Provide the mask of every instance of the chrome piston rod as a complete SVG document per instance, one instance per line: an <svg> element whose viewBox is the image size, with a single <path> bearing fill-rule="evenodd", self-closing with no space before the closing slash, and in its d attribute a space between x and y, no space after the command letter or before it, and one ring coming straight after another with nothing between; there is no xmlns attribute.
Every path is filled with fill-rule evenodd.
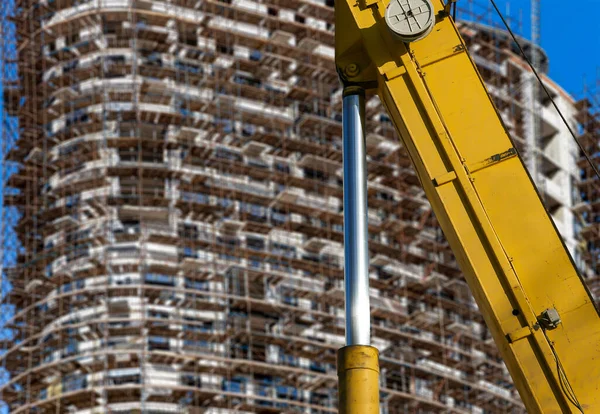
<svg viewBox="0 0 600 414"><path fill-rule="evenodd" d="M348 87L344 89L343 104L343 188L345 265L344 270L345 283L346 345L370 345L370 313L369 290L368 221L367 213L366 156L364 125L365 98L364 89L357 87Z"/></svg>

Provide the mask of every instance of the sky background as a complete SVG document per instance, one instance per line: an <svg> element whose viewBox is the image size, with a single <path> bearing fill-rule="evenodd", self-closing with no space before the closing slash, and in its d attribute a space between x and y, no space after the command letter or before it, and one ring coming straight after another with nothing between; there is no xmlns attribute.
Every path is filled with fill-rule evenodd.
<svg viewBox="0 0 600 414"><path fill-rule="evenodd" d="M541 45L545 50L549 59L549 76L568 92L577 98L582 97L584 78L589 86L595 86L600 80L600 33L598 21L598 13L600 9L600 0L540 0L541 16ZM527 39L531 38L530 0L495 0L504 16L510 15L511 28ZM472 10L485 18L483 22L487 22L487 12L482 6L491 7L490 0L477 0L479 7L474 5ZM471 6L468 0L458 0L459 7L467 9Z"/></svg>

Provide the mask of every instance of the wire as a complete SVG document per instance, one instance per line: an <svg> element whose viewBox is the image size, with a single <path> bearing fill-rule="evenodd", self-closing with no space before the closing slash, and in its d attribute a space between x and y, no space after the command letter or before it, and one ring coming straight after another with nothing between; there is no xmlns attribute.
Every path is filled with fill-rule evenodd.
<svg viewBox="0 0 600 414"><path fill-rule="evenodd" d="M577 138L571 127L562 113L548 90L543 82L536 69L526 55L522 47L496 4L495 0L490 1L508 32L517 46L523 58L531 69L542 88L574 140L599 179L600 179L600 173L590 158L587 152ZM566 375L564 368L561 363L553 344L544 331L544 335L549 345L557 365L557 369L560 385L567 399L583 414L584 412ZM538 53L535 49L532 53Z"/></svg>
<svg viewBox="0 0 600 414"><path fill-rule="evenodd" d="M584 414L583 408L579 402L572 387L569 382L564 369L561 363L554 346L552 342L548 337L544 329L543 333L550 346L551 351L553 355L557 365L557 371L559 375L559 380L561 387L565 393L568 400L583 414Z"/></svg>
<svg viewBox="0 0 600 414"><path fill-rule="evenodd" d="M600 172L596 166L592 161L589 155L577 138L573 130L560 110L535 68L527 57L522 47L496 4L495 0L490 0L490 1L503 23L519 50L522 56L529 66L555 109L575 142L592 168L597 178L600 179ZM533 53L536 53L535 49Z"/></svg>

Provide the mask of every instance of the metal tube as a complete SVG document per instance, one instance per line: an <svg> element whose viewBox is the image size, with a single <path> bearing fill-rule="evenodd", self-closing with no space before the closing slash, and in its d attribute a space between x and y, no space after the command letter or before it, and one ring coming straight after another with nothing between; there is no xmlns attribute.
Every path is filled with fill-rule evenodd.
<svg viewBox="0 0 600 414"><path fill-rule="evenodd" d="M357 87L348 87L344 89L343 104L343 192L344 214L345 281L346 317L346 345L370 345L370 314L368 268L369 264L368 247L367 197L366 184L366 155L364 129L364 118L365 100L364 89Z"/></svg>

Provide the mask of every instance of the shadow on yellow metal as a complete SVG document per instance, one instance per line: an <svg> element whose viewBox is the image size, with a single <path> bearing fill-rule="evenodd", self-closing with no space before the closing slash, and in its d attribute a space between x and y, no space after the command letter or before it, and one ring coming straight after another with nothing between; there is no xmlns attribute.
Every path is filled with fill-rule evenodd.
<svg viewBox="0 0 600 414"><path fill-rule="evenodd" d="M342 348L338 350L337 361L337 368L339 383L339 410L340 414L379 414L379 373L378 350L374 347L362 345L350 345Z"/></svg>
<svg viewBox="0 0 600 414"><path fill-rule="evenodd" d="M376 90L402 140L437 218L450 244L489 329L529 413L600 413L600 321L595 305L516 150L457 29L440 0L432 0L436 23L428 37L413 43L404 43L389 30L384 20L388 0L336 0L336 66L345 86L356 85ZM341 390L342 413L367 413L348 406L352 401L345 383Z"/></svg>

